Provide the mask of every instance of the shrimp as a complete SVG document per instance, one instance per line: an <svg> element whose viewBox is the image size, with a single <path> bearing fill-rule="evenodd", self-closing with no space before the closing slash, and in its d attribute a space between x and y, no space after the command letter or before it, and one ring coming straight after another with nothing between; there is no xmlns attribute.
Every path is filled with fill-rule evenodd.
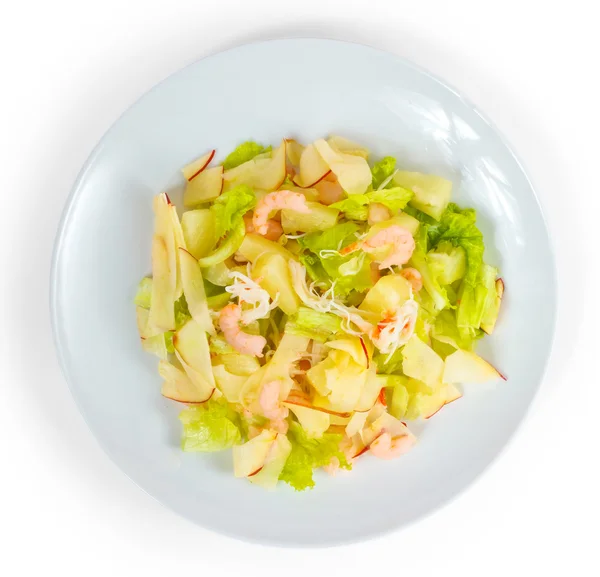
<svg viewBox="0 0 600 577"><path fill-rule="evenodd" d="M365 252L372 252L381 247L387 245L392 245L393 249L390 255L380 263L379 268L384 269L396 265L402 265L410 259L415 248L415 242L411 233L406 229L398 225L393 225L379 231L371 237L364 240L361 247Z"/></svg>
<svg viewBox="0 0 600 577"><path fill-rule="evenodd" d="M420 291L423 286L422 276L418 270L414 268L409 267L401 270L399 274L407 280L408 280L411 285L414 292Z"/></svg>
<svg viewBox="0 0 600 577"><path fill-rule="evenodd" d="M239 325L242 317L242 310L240 305L230 303L221 310L219 316L219 326L226 340L234 349L243 354L248 354L262 358L262 351L266 344L266 339L259 335L251 335L242 331Z"/></svg>
<svg viewBox="0 0 600 577"><path fill-rule="evenodd" d="M259 395L259 404L263 412L263 415L270 420L270 427L275 430L283 434L287 433L288 425L286 419L289 414L289 408L281 406L280 399L281 382L276 380L264 384Z"/></svg>
<svg viewBox="0 0 600 577"><path fill-rule="evenodd" d="M371 203L368 208L368 224L371 225L388 220L390 219L392 215L389 209L384 205L380 203Z"/></svg>
<svg viewBox="0 0 600 577"><path fill-rule="evenodd" d="M383 459L391 459L403 455L411 449L415 443L415 437L411 435L404 435L393 438L389 432L384 432L371 443L369 448L372 454L377 457Z"/></svg>
<svg viewBox="0 0 600 577"><path fill-rule="evenodd" d="M338 458L334 456L335 457L332 457L329 463L323 466L323 468L329 475L333 476L336 474L340 467L340 462Z"/></svg>
<svg viewBox="0 0 600 577"><path fill-rule="evenodd" d="M413 300L408 300L401 306L393 311L385 313L382 319L370 334L372 341L382 353L391 355L401 346L405 344L413 335L416 323L418 312L418 304Z"/></svg>
<svg viewBox="0 0 600 577"><path fill-rule="evenodd" d="M283 229L280 222L274 219L269 219L266 224L267 228L266 232L263 236L269 240L276 241L280 238L283 233ZM253 216L251 213L247 213L243 216L246 229L246 233L252 233L256 231L253 225Z"/></svg>
<svg viewBox="0 0 600 577"><path fill-rule="evenodd" d="M344 199L345 198L345 194L342 188L337 181L334 182L324 179L313 186L318 191L318 198L321 203L328 206Z"/></svg>
<svg viewBox="0 0 600 577"><path fill-rule="evenodd" d="M268 194L259 201L254 212L252 222L254 228L257 233L264 236L268 233L269 229L268 223L270 214L282 209L291 209L303 213L309 213L310 210L306 204L306 199L303 194L286 190L279 190L281 191L272 192Z"/></svg>

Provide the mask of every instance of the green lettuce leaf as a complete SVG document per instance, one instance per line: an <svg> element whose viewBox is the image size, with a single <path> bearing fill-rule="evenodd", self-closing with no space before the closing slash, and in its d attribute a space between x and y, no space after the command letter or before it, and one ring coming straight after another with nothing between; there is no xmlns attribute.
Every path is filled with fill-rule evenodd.
<svg viewBox="0 0 600 577"><path fill-rule="evenodd" d="M192 318L189 310L187 302L183 294L174 304L176 330L178 330L182 327Z"/></svg>
<svg viewBox="0 0 600 577"><path fill-rule="evenodd" d="M285 332L291 334L308 337L319 342L324 342L333 335L341 332L341 319L333 314L320 312L301 306L298 310L296 314L289 319L285 327Z"/></svg>
<svg viewBox="0 0 600 577"><path fill-rule="evenodd" d="M380 186L382 182L390 176L395 170L396 164L396 160L394 157L388 156L385 157L374 165L371 170L373 177L372 185L375 190Z"/></svg>
<svg viewBox="0 0 600 577"><path fill-rule="evenodd" d="M234 228L244 214L255 207L256 203L256 198L254 193L251 188L246 185L240 185L218 196L211 208L215 218L215 234L217 238L221 238Z"/></svg>
<svg viewBox="0 0 600 577"><path fill-rule="evenodd" d="M146 277L140 281L134 300L135 305L139 306L146 309L150 309L151 304L152 284L152 278Z"/></svg>
<svg viewBox="0 0 600 577"><path fill-rule="evenodd" d="M239 420L237 414L224 399L220 398L216 400L210 400L202 405L190 407L182 412L179 417L183 425L182 449L189 452L194 451L211 452L225 449L241 442L241 436Z"/></svg>
<svg viewBox="0 0 600 577"><path fill-rule="evenodd" d="M376 365L378 374L384 374L389 375L402 373L403 356L401 350L397 349L392 355L378 353L373 358L373 360Z"/></svg>
<svg viewBox="0 0 600 577"><path fill-rule="evenodd" d="M379 203L387 207L394 216L406 206L409 201L413 196L413 192L401 187L394 187L380 190L374 190L363 194L353 195L343 200L333 204L331 206L343 212L347 219L352 220L365 221L368 217L368 205L372 203Z"/></svg>
<svg viewBox="0 0 600 577"><path fill-rule="evenodd" d="M223 163L224 169L227 170L234 168L250 160L260 154L267 152L271 150L271 146L265 147L253 141L248 141L241 144L233 151L228 155Z"/></svg>
<svg viewBox="0 0 600 577"><path fill-rule="evenodd" d="M221 263L234 254L241 246L245 236L245 224L242 218L240 216L233 224L233 228L225 238L220 242L218 247L210 254L198 260L199 265L202 267L209 267Z"/></svg>
<svg viewBox="0 0 600 577"><path fill-rule="evenodd" d="M300 245L314 253L311 261L305 256L303 260L310 263L307 269L310 276L317 282L329 285L335 281L335 293L339 296L346 296L353 290L361 292L373 286L370 267L370 260L364 252L356 251L344 256L335 253L357 240L356 234L360 228L354 223L346 222L334 226L325 231L311 233L299 239ZM320 266L315 262L317 257L320 262Z"/></svg>
<svg viewBox="0 0 600 577"><path fill-rule="evenodd" d="M457 322L457 316L456 311L447 309L441 312L436 318L430 334L434 340L451 345L456 349L472 350L477 339L484 335L483 331L477 330L470 334L463 334L459 329Z"/></svg>
<svg viewBox="0 0 600 577"><path fill-rule="evenodd" d="M292 449L279 478L293 487L296 491L302 491L314 487L313 469L327 465L334 456L339 460L340 468L351 469L351 465L339 447L343 435L326 433L319 439L309 438L303 428L297 422L291 422L287 436L292 445Z"/></svg>

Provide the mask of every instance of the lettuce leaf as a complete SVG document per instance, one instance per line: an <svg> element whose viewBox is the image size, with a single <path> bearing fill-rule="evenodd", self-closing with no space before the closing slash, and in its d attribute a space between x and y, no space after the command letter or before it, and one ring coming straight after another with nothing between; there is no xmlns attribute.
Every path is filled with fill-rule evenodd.
<svg viewBox="0 0 600 577"><path fill-rule="evenodd" d="M178 330L182 327L192 318L189 310L187 302L183 294L174 304L175 320L176 326L176 330Z"/></svg>
<svg viewBox="0 0 600 577"><path fill-rule="evenodd" d="M395 169L396 163L396 159L390 156L386 156L381 160L374 165L371 170L373 177L372 185L375 190L379 187L384 180L391 176Z"/></svg>
<svg viewBox="0 0 600 577"><path fill-rule="evenodd" d="M301 306L296 314L289 319L285 327L285 332L291 334L301 336L305 336L320 342L324 342L333 335L341 332L341 319L333 314L320 312Z"/></svg>
<svg viewBox="0 0 600 577"><path fill-rule="evenodd" d="M233 228L225 238L220 242L218 247L210 254L198 260L199 265L202 267L209 267L221 263L234 254L241 246L245 236L245 225L243 220L240 216L233 224Z"/></svg>
<svg viewBox="0 0 600 577"><path fill-rule="evenodd" d="M297 422L291 422L287 436L292 445L292 449L279 478L293 487L296 491L302 491L314 487L313 469L327 465L334 456L339 460L340 468L351 469L351 465L339 447L343 435L326 433L319 439L309 438L303 428Z"/></svg>
<svg viewBox="0 0 600 577"><path fill-rule="evenodd" d="M239 185L217 197L210 210L213 212L215 219L215 234L217 238L221 238L234 228L244 214L255 207L256 203L256 198L252 189L246 185Z"/></svg>
<svg viewBox="0 0 600 577"><path fill-rule="evenodd" d="M357 240L356 234L360 228L354 223L347 222L336 225L325 231L311 233L299 239L300 245L314 253L310 259L306 254L302 260L310 265L307 269L309 274L315 281L328 286L335 281L335 293L340 296L345 296L353 290L361 292L373 286L370 267L370 260L364 252L356 251L344 256L334 253Z"/></svg>
<svg viewBox="0 0 600 577"><path fill-rule="evenodd" d="M372 203L379 203L387 207L394 216L404 208L413 196L413 192L401 187L394 187L380 190L375 190L362 194L352 195L346 199L333 204L331 206L343 212L347 219L352 220L365 221L368 217L368 205Z"/></svg>
<svg viewBox="0 0 600 577"><path fill-rule="evenodd" d="M377 368L377 373L380 374L392 375L393 374L402 373L403 356L401 350L397 349L392 355L391 357L387 354L378 353L373 358Z"/></svg>
<svg viewBox="0 0 600 577"><path fill-rule="evenodd" d="M150 309L151 304L152 284L152 278L148 277L144 277L140 282L136 294L134 298L134 304L141 307L146 309Z"/></svg>
<svg viewBox="0 0 600 577"><path fill-rule="evenodd" d="M271 146L265 147L253 141L248 141L241 144L227 156L223 164L224 169L227 170L234 168L252 159L258 155L267 152L271 150Z"/></svg>
<svg viewBox="0 0 600 577"><path fill-rule="evenodd" d="M236 413L223 398L214 399L200 405L190 407L180 413L179 418L183 425L182 450L189 452L194 451L211 452L225 449L241 442L241 436L239 419Z"/></svg>

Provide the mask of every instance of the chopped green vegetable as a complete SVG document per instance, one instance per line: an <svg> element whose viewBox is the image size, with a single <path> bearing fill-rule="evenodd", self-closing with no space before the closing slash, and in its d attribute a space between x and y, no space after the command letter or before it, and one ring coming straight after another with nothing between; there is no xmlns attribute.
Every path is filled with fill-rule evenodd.
<svg viewBox="0 0 600 577"><path fill-rule="evenodd" d="M372 185L375 190L388 178L393 174L395 169L396 163L396 159L390 156L386 156L381 160L374 165L371 170L373 177Z"/></svg>
<svg viewBox="0 0 600 577"><path fill-rule="evenodd" d="M319 312L307 307L301 306L296 314L289 319L285 327L285 332L291 334L301 336L305 336L320 342L324 342L333 335L341 332L341 319L333 314Z"/></svg>
<svg viewBox="0 0 600 577"><path fill-rule="evenodd" d="M136 305L146 309L150 309L151 302L152 288L152 278L146 277L140 281L136 295L135 294L134 302Z"/></svg>
<svg viewBox="0 0 600 577"><path fill-rule="evenodd" d="M227 170L234 168L252 159L258 155L267 152L271 151L271 146L265 147L253 141L248 141L241 144L227 156L223 164L224 169Z"/></svg>

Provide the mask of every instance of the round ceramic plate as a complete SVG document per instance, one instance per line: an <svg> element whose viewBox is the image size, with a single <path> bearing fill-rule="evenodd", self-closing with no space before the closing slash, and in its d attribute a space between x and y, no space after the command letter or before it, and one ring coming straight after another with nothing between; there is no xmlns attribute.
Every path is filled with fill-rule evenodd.
<svg viewBox="0 0 600 577"><path fill-rule="evenodd" d="M103 138L82 171L65 210L57 241L53 265L51 306L59 358L73 394L89 426L108 455L138 485L172 510L207 528L242 539L279 545L327 545L359 540L399 528L431 512L465 489L497 456L521 422L539 386L551 346L555 315L554 265L542 212L525 172L496 128L459 94L425 72L393 56L365 46L327 40L295 39L245 45L197 62L164 81L128 110ZM327 134L339 134L368 146L374 156L394 155L402 167L441 175L453 180L455 201L476 208L486 243L486 260L500 268L507 290L497 330L478 350L508 377L508 382L466 387L465 395L421 427L418 446L400 460L382 461L365 455L350 472L331 477L317 471L315 490L297 493L282 484L272 493L233 477L230 451L220 454L184 454L180 449L179 405L162 397L155 359L142 351L137 334L133 299L139 279L150 272L150 248L153 223L151 197L178 183L180 166L215 147L221 159L240 142L249 139L275 145L284 136L307 142Z"/></svg>

